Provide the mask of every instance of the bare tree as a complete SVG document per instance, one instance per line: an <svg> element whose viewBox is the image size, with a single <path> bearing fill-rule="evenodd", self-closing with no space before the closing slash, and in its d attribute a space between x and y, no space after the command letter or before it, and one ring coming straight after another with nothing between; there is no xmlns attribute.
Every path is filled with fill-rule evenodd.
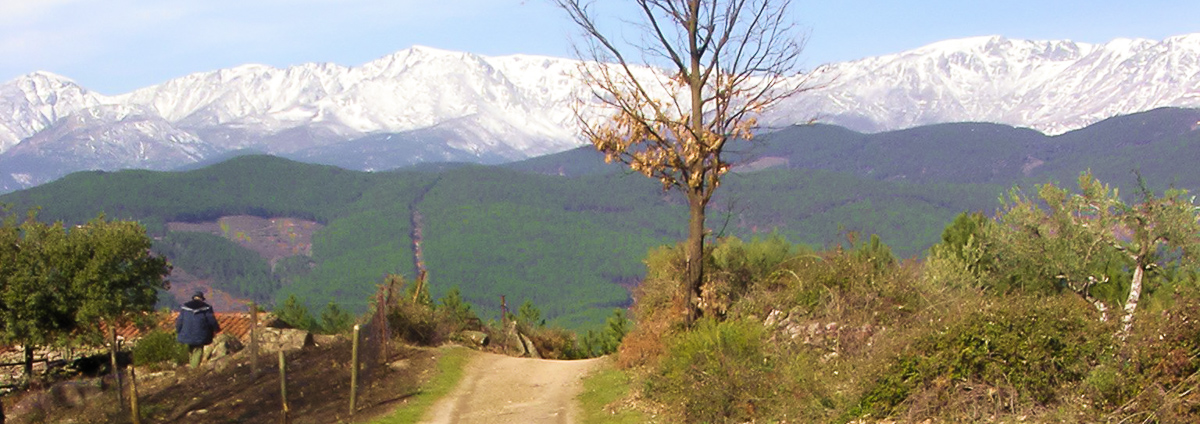
<svg viewBox="0 0 1200 424"><path fill-rule="evenodd" d="M803 48L803 36L789 16L790 0L633 0L639 11L637 21L624 22L638 30L639 40L626 40L603 31L592 0L554 0L582 30L584 42L576 47L577 54L584 62L579 71L595 97L613 115L602 120L593 119L580 108L575 109L586 137L610 162L617 161L646 176L660 180L665 189L681 189L689 205L688 237L686 246L687 274L682 288L688 304L687 321L689 325L699 316L697 302L702 281L706 206L730 165L721 155L731 139L752 139L758 113L787 97L805 89L797 60ZM663 73L644 65L665 64Z"/></svg>

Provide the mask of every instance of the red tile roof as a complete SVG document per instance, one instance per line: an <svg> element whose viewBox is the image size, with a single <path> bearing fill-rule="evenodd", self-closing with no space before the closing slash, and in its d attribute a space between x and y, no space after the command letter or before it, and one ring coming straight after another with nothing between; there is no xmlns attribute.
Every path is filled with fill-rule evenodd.
<svg viewBox="0 0 1200 424"><path fill-rule="evenodd" d="M214 314L221 328L221 333L234 336L244 343L248 341L251 324L251 313L245 313L229 312L225 313L219 312ZM167 314L156 314L159 318L157 323L149 328L141 329L132 324L127 324L117 328L118 336L128 342L139 339L150 331L157 329L171 332L175 331L174 322L179 312L174 312ZM270 313L260 313L258 317L258 325L262 326L265 322L271 321Z"/></svg>

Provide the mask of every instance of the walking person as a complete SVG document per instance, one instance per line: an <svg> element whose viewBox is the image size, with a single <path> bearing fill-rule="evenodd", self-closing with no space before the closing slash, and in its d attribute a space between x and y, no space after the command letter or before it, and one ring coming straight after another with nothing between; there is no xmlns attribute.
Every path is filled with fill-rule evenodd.
<svg viewBox="0 0 1200 424"><path fill-rule="evenodd" d="M205 302L204 292L198 290L193 295L191 300L181 305L180 311L175 324L177 335L177 341L188 346L190 364L192 368L198 367L203 360L205 347L212 343L215 334L221 330L211 306Z"/></svg>

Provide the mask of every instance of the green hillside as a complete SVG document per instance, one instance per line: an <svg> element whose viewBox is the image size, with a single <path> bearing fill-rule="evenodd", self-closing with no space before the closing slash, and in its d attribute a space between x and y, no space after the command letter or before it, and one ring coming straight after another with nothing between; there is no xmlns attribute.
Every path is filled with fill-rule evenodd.
<svg viewBox="0 0 1200 424"><path fill-rule="evenodd" d="M333 300L354 311L366 310L367 298L387 272L415 277L412 237L413 209L421 215L424 252L432 294L436 297L457 286L484 317L498 317L499 296L505 295L513 306L531 299L554 323L577 329L600 325L613 308L629 305L629 291L644 275L642 260L649 249L683 239L686 210L676 193L662 193L660 185L639 175L613 172L570 178L535 174L497 167L461 166L438 170L361 173L261 156L245 156L205 169L176 173L140 171L76 174L53 183L0 198L20 209L41 204L43 218L79 222L102 211L110 216L143 220L177 252L188 251L210 258L176 262L193 273L234 279L219 285L240 294L262 297L261 288L278 287L271 297L277 301L295 293L313 309ZM881 233L903 254L915 254L934 241L943 225L959 211L985 204L999 192L999 187L953 186L933 187L871 180L834 172L770 170L731 176L721 197L715 200L710 223L720 234L748 236L775 231L793 240L822 246L840 241L842 232ZM262 272L266 265L238 265L248 276L227 276L231 266L205 237L166 234L163 223L173 221L204 221L238 213L267 217L288 216L315 220L327 226L313 236L312 268L284 266L288 279ZM191 271L187 263L222 263L211 270Z"/></svg>
<svg viewBox="0 0 1200 424"><path fill-rule="evenodd" d="M629 304L629 291L644 275L643 259L650 248L683 239L686 210L678 193L663 193L658 183L603 162L591 148L580 149L502 166L428 164L390 172L358 172L264 156L242 156L205 168L180 172L123 171L78 173L49 184L0 197L18 210L40 205L42 218L80 224L102 212L113 218L139 219L180 252L206 252L190 266L223 261L211 242L166 233L166 221L203 222L230 215L303 218L326 225L313 236L313 257L286 260L272 273L263 273L264 265L240 264L241 279L230 268L187 271L235 280L220 282L234 292L277 301L295 293L314 310L333 300L353 311L365 311L368 297L386 273L400 273L410 280L417 274L413 248L414 222L420 222L424 257L435 298L456 286L484 317L498 317L501 294L514 306L530 299L553 322L578 330L600 325L612 308ZM1006 188L1048 181L1069 181L1086 168L1130 193L1136 182L1130 170L1138 168L1152 187L1200 185L1200 173L1188 162L1199 156L1200 133L1190 129L1200 118L1195 110L1166 109L1101 122L1098 126L1050 138L1025 130L989 124L950 124L882 134L863 134L828 126L797 127L758 137L758 144L734 146L739 161L710 206L709 226L714 236L735 235L745 238L776 232L792 242L824 247L846 242L850 232L864 238L877 233L901 257L917 256L936 241L945 224L963 210L993 211Z"/></svg>

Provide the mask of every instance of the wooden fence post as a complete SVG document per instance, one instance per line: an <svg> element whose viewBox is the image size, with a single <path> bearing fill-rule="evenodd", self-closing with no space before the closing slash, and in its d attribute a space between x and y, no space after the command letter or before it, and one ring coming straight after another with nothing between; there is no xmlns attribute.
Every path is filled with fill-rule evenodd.
<svg viewBox="0 0 1200 424"><path fill-rule="evenodd" d="M378 353L379 361L386 361L387 351L387 346L388 330L386 325L391 301L392 301L391 284L385 292L380 292L377 301L377 313L373 320L376 327L376 334L371 335L371 337L378 337L379 349Z"/></svg>
<svg viewBox="0 0 1200 424"><path fill-rule="evenodd" d="M281 395L282 407L281 424L287 424L289 421L289 409L287 399L286 368L285 356L283 351L281 348L278 353L279 366Z"/></svg>
<svg viewBox="0 0 1200 424"><path fill-rule="evenodd" d="M118 365L117 353L119 349L117 335L116 326L111 320L109 324L111 337L111 347L110 354L112 370L112 373L115 378L117 387L116 391L118 399L118 405L123 405L124 404L122 383L120 371Z"/></svg>
<svg viewBox="0 0 1200 424"><path fill-rule="evenodd" d="M360 326L356 324L353 328L352 355L351 366L351 377L350 398L349 413L352 417L356 410L357 391L358 383L359 359L359 346Z"/></svg>
<svg viewBox="0 0 1200 424"><path fill-rule="evenodd" d="M252 380L257 380L259 373L259 356L257 328L258 310L256 302L251 301L249 305L250 309L249 353L251 358L251 370Z"/></svg>
<svg viewBox="0 0 1200 424"><path fill-rule="evenodd" d="M139 401L137 388L135 367L132 363L129 367L131 392L130 395L132 424L140 424L140 414Z"/></svg>

